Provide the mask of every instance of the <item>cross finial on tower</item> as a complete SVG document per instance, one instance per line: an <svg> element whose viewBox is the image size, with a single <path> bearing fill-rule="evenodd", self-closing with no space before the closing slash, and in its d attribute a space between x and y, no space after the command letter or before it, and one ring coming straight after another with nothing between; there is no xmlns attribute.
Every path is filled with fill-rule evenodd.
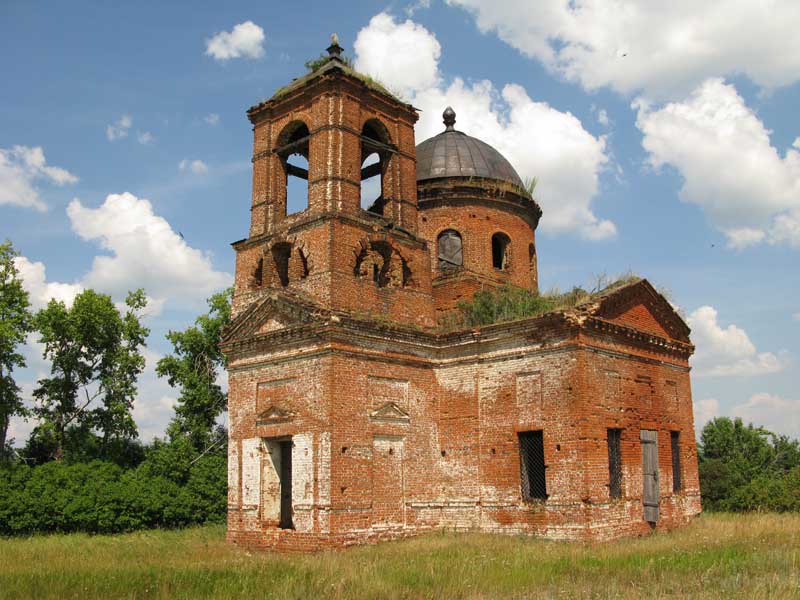
<svg viewBox="0 0 800 600"><path fill-rule="evenodd" d="M334 32L331 36L331 45L326 49L330 57L340 59L342 53L344 49L339 45L338 35Z"/></svg>
<svg viewBox="0 0 800 600"><path fill-rule="evenodd" d="M452 107L448 106L443 113L443 121L446 126L446 131L455 131L454 126L456 119L456 114Z"/></svg>

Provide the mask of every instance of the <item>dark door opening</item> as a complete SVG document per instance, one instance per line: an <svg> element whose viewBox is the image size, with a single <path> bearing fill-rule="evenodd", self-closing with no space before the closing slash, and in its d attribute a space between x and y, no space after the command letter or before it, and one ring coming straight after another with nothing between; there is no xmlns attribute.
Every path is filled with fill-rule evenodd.
<svg viewBox="0 0 800 600"><path fill-rule="evenodd" d="M292 449L293 443L290 441L282 441L280 444L280 520L279 527L283 529L294 529L292 518Z"/></svg>

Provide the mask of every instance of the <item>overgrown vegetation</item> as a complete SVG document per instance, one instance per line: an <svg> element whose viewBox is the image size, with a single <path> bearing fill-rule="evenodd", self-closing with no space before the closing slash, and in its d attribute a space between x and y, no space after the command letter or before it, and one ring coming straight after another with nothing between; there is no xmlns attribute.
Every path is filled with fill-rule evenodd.
<svg viewBox="0 0 800 600"><path fill-rule="evenodd" d="M338 57L344 64L344 71L348 74L360 80L369 88L375 90L392 97L399 101L403 101L399 92L390 90L387 86L378 80L368 75L355 70L353 66L353 62L351 58L344 56ZM308 77L333 59L327 55L320 55L318 58L309 60L304 63L309 73L304 77ZM284 95L294 88L295 82L293 82L276 90L272 97L273 99L278 98Z"/></svg>
<svg viewBox="0 0 800 600"><path fill-rule="evenodd" d="M223 522L226 515L227 481L226 456L221 452L202 455L186 440L167 442L157 441L144 450L144 461L131 469L108 461L94 460L83 462L52 461L32 467L20 462L0 467L0 535L60 532L118 533L144 528L170 528L198 524Z"/></svg>
<svg viewBox="0 0 800 600"><path fill-rule="evenodd" d="M322 67L333 59L332 56L325 54L321 54L317 59L310 59L303 64L310 73L315 71ZM339 59L348 67L352 69L353 67L353 62L350 57L340 56Z"/></svg>
<svg viewBox="0 0 800 600"><path fill-rule="evenodd" d="M800 442L752 425L746 425L738 418L717 417L704 426L698 448L700 481L704 510L741 511L800 511Z"/></svg>
<svg viewBox="0 0 800 600"><path fill-rule="evenodd" d="M481 290L475 293L471 300L459 303L460 314L444 324L447 329L453 329L460 326L473 327L538 316L552 311L569 309L591 301L618 288L637 282L641 279L631 272L613 278L603 275L597 277L593 286L588 290L577 286L567 292L560 292L557 288L541 294L526 289L510 286Z"/></svg>
<svg viewBox="0 0 800 600"><path fill-rule="evenodd" d="M144 349L149 332L140 320L147 301L143 289L130 293L121 310L109 296L88 289L78 294L70 305L54 300L34 315L12 259L17 255L9 241L0 246L0 448L0 535L74 531L117 532L153 527L173 527L221 521L225 518L227 490L227 431L216 424L228 400L218 381L225 361L218 347L222 330L230 321L230 289L209 299L209 311L184 331L168 332L174 352L160 360L156 371L180 391L175 415L167 430L167 439L142 445L132 413L139 378L145 366ZM49 372L37 381L32 407L24 405L12 371L25 365L19 348L31 332L43 349L43 359L50 365ZM37 424L23 449L16 449L5 439L10 416L36 416Z"/></svg>
<svg viewBox="0 0 800 600"><path fill-rule="evenodd" d="M641 538L591 545L551 542L526 537L443 533L334 553L298 556L245 552L225 543L223 526L134 533L120 536L38 536L0 541L0 599L122 598L153 599L268 599L335 598L339 599L446 598L458 599L499 598L796 598L800 579L800 515L748 515L704 514L686 527Z"/></svg>

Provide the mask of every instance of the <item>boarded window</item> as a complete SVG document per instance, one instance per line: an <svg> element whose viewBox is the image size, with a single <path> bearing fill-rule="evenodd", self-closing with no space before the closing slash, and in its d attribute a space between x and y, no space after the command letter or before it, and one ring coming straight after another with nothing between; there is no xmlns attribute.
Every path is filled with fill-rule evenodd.
<svg viewBox="0 0 800 600"><path fill-rule="evenodd" d="M612 498L620 498L622 490L621 446L620 442L621 438L621 429L612 429L607 430L608 461L609 465L609 496Z"/></svg>
<svg viewBox="0 0 800 600"><path fill-rule="evenodd" d="M457 269L463 265L463 258L462 239L459 233L453 230L446 230L439 235L438 240L438 262L440 270Z"/></svg>
<svg viewBox="0 0 800 600"><path fill-rule="evenodd" d="M680 433L672 430L671 435L672 470L673 476L673 492L680 492L682 488L680 450Z"/></svg>
<svg viewBox="0 0 800 600"><path fill-rule="evenodd" d="M519 432L520 465L522 498L527 501L547 498L544 456L543 433L540 429L539 431Z"/></svg>

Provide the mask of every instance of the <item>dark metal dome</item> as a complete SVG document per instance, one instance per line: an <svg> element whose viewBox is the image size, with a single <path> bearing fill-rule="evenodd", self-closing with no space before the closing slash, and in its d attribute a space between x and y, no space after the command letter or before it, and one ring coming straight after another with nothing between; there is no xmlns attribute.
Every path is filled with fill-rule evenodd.
<svg viewBox="0 0 800 600"><path fill-rule="evenodd" d="M416 148L416 181L446 177L479 177L502 180L524 188L522 180L507 159L491 146L482 141L454 129L455 113L450 106L442 113L446 127L445 131L420 143Z"/></svg>

